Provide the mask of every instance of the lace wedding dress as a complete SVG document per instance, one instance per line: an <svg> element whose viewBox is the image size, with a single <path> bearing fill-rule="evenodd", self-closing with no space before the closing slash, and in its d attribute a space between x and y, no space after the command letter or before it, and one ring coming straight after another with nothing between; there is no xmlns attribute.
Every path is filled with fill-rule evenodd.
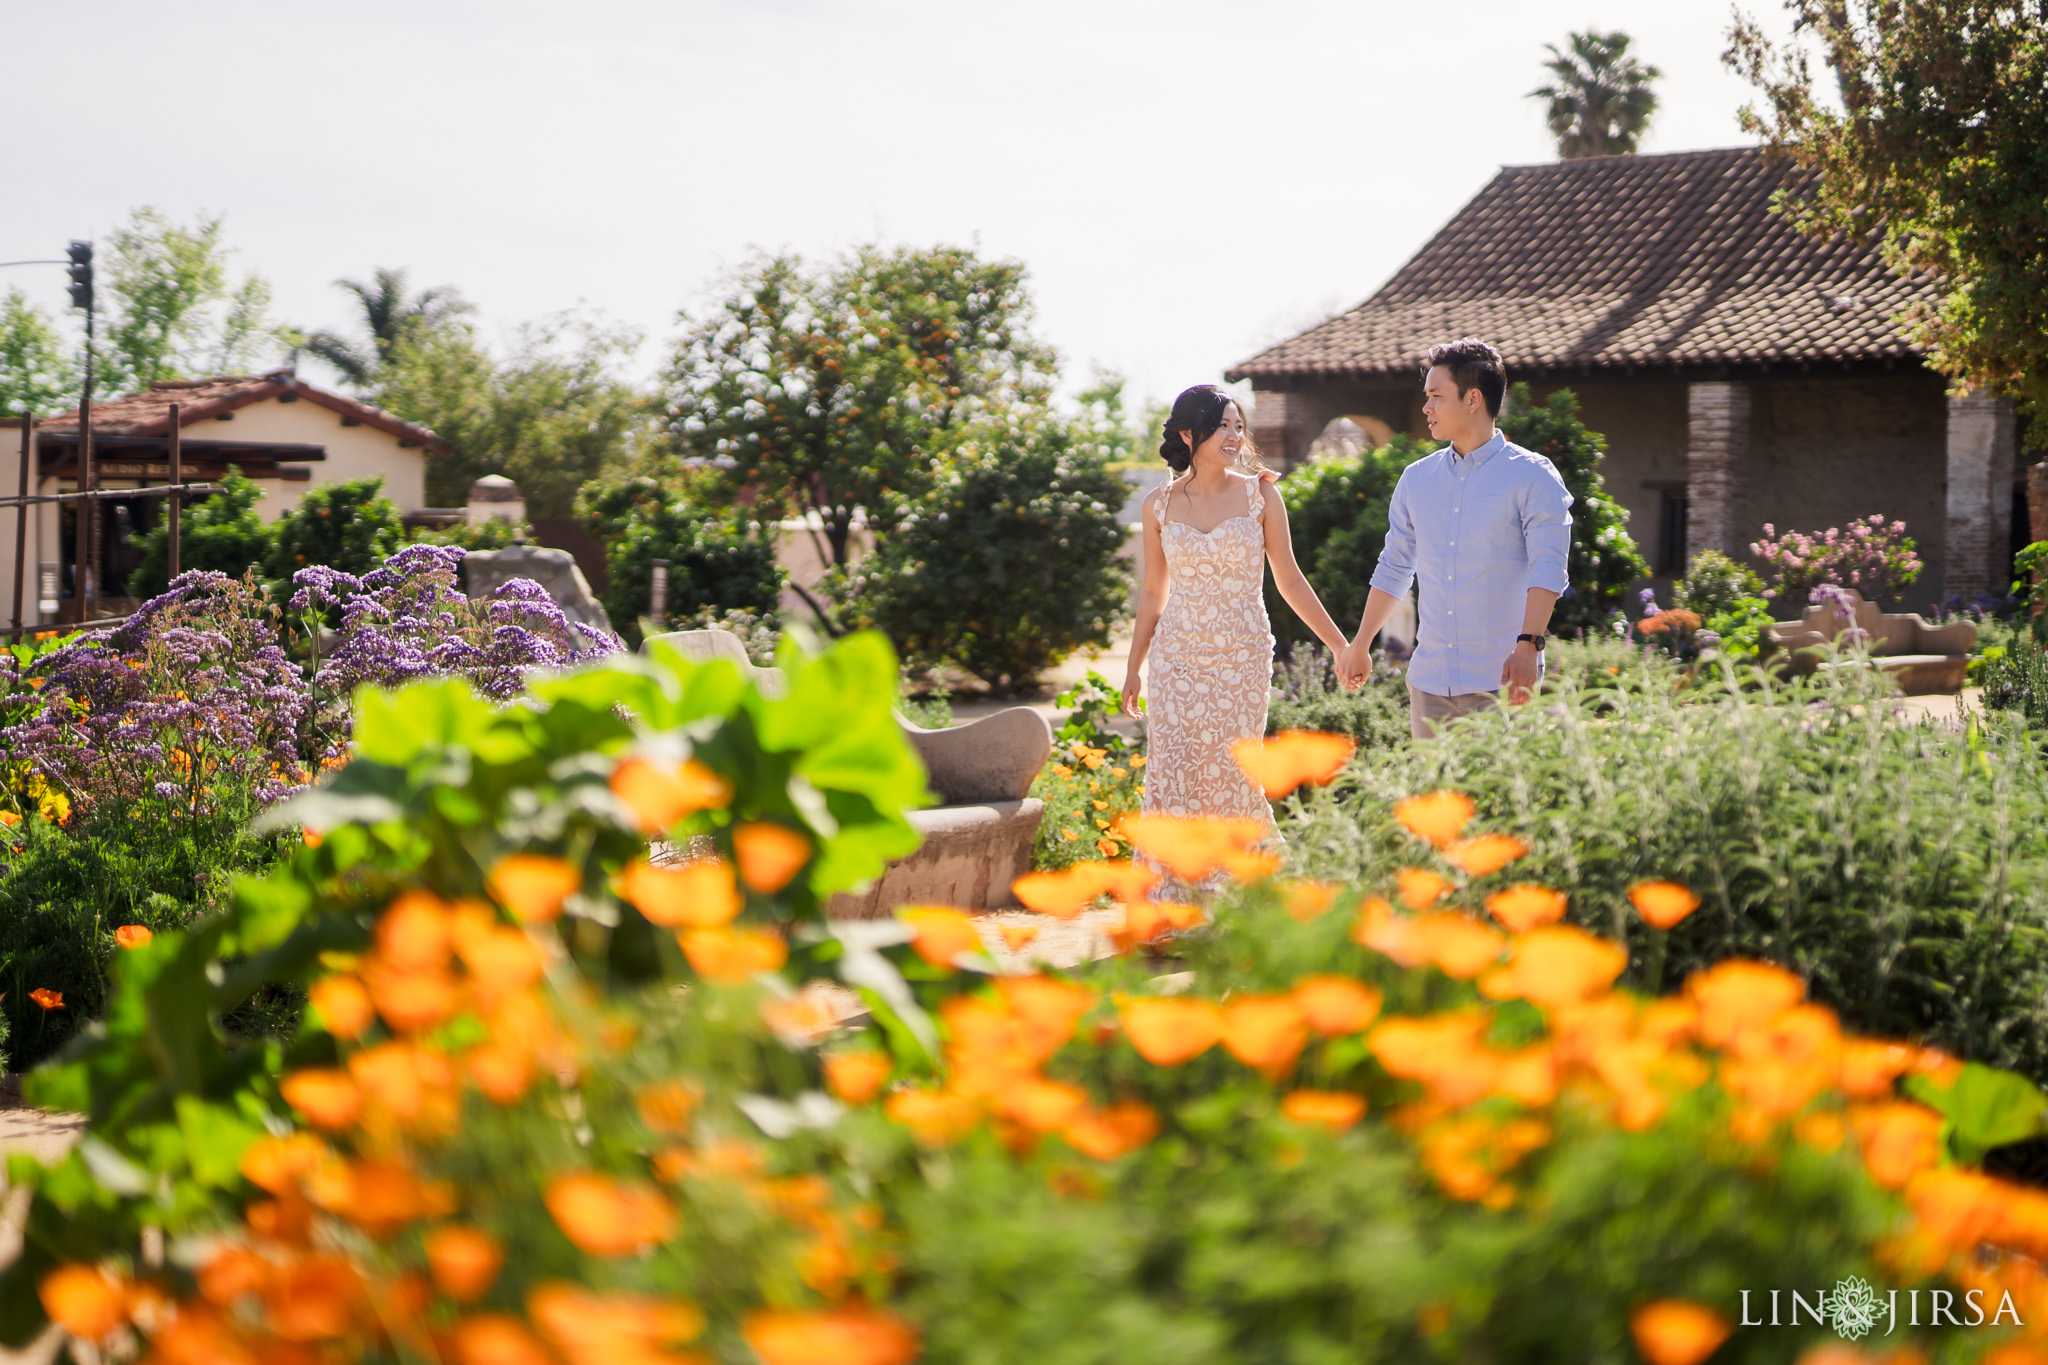
<svg viewBox="0 0 2048 1365"><path fill-rule="evenodd" d="M1169 595L1153 637L1147 707L1147 762L1143 812L1150 814L1251 818L1272 824L1272 813L1262 791L1252 784L1230 755L1233 742L1265 734L1274 642L1263 598L1265 547L1262 484L1254 478L1246 483L1247 509L1204 533L1171 518L1171 489L1160 510L1162 544L1168 567Z"/></svg>

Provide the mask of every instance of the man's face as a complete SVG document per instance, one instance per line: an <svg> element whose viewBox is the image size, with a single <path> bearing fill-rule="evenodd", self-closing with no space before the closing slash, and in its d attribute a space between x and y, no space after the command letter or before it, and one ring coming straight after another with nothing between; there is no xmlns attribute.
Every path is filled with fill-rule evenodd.
<svg viewBox="0 0 2048 1365"><path fill-rule="evenodd" d="M1485 412L1483 396L1476 387L1461 395L1450 369L1444 366L1432 366L1425 376L1425 401L1423 412L1430 434L1434 439L1450 441L1470 433Z"/></svg>

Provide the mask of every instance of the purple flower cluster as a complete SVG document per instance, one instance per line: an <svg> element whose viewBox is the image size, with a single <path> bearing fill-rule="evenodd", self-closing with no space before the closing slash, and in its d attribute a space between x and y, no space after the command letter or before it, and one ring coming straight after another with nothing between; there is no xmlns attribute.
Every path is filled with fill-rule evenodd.
<svg viewBox="0 0 2048 1365"><path fill-rule="evenodd" d="M309 780L306 762L323 747L312 727L312 697L302 671L284 654L267 600L252 577L238 580L217 572L191 571L120 626L87 633L34 663L35 705L21 720L0 732L0 749L70 797L74 811L112 800L140 804L136 818L148 818L151 802L168 816L200 814L246 798L267 803Z"/></svg>
<svg viewBox="0 0 2048 1365"><path fill-rule="evenodd" d="M339 610L339 624L332 650L325 649L313 684L342 707L358 685L394 686L419 678L452 674L464 677L483 695L502 702L520 694L532 670L564 668L622 649L617 638L568 620L540 584L522 578L505 584L488 600L471 601L456 586L463 548L416 543L360 579L323 566L296 572L290 609L308 614Z"/></svg>
<svg viewBox="0 0 2048 1365"><path fill-rule="evenodd" d="M1838 584L1824 583L1812 589L1809 595L1809 605L1830 607L1835 620L1842 625L1835 638L1838 645L1851 645L1868 640L1868 633L1856 625L1856 596Z"/></svg>
<svg viewBox="0 0 2048 1365"><path fill-rule="evenodd" d="M1843 527L1812 534L1788 531L1780 538L1771 524L1764 525L1765 538L1751 545L1751 552L1776 572L1776 583L1764 593L1768 599L1830 583L1856 589L1867 601L1895 596L1917 578L1923 566L1903 521L1886 522L1882 516L1874 514Z"/></svg>

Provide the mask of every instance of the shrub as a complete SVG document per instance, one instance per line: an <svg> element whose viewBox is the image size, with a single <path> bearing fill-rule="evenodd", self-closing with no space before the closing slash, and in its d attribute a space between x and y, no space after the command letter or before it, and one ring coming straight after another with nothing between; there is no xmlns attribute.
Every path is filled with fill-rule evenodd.
<svg viewBox="0 0 2048 1365"><path fill-rule="evenodd" d="M1390 498L1403 470L1434 447L1401 432L1387 444L1352 457L1324 459L1296 467L1274 485L1287 507L1293 549L1299 566L1338 625L1349 633L1362 614L1372 575L1384 546ZM1315 645L1315 637L1278 595L1269 570L1264 577L1267 610L1277 641L1286 646Z"/></svg>
<svg viewBox="0 0 2048 1365"><path fill-rule="evenodd" d="M1354 740L1362 753L1401 745L1410 737L1405 675L1392 667L1378 666L1368 681L1356 691L1346 691L1337 681L1333 659L1327 650L1297 645L1290 659L1276 665L1267 720L1268 735L1284 730L1306 730L1342 734Z"/></svg>
<svg viewBox="0 0 2048 1365"><path fill-rule="evenodd" d="M269 560L273 546L274 529L264 523L253 509L262 496L260 485L231 469L221 481L223 491L188 502L181 516L180 570L220 573L239 578L252 567L261 569ZM128 595L149 600L168 590L168 524L162 521L139 538L139 561L127 580Z"/></svg>
<svg viewBox="0 0 2048 1365"><path fill-rule="evenodd" d="M1091 669L1081 682L1057 695L1055 705L1067 711L1067 718L1056 732L1052 759L1032 784L1029 794L1044 802L1044 812L1034 842L1033 869L1061 870L1080 862L1102 861L1129 853L1129 844L1118 825L1121 816L1138 811L1143 798L1145 757L1141 744L1134 744L1110 726L1122 701L1119 687Z"/></svg>
<svg viewBox="0 0 2048 1365"><path fill-rule="evenodd" d="M1131 572L1123 556L1128 534L1117 517L1128 490L1081 426L1046 417L1015 428L992 426L966 437L927 492L905 506L895 526L850 576L848 611L861 625L878 627L918 666L954 664L988 683L997 696L1013 693L1077 649L1108 646L1129 610Z"/></svg>
<svg viewBox="0 0 2048 1365"><path fill-rule="evenodd" d="M504 549L515 545L536 543L536 534L530 523L525 521L516 522L502 517L490 517L477 524L471 524L466 521L443 527L422 529L410 537L413 542L462 548L466 552Z"/></svg>
<svg viewBox="0 0 2048 1365"><path fill-rule="evenodd" d="M1673 607L1692 611L1705 620L1735 610L1739 600L1745 597L1761 597L1765 585L1754 571L1718 551L1702 550L1691 557L1685 577L1674 586Z"/></svg>
<svg viewBox="0 0 2048 1365"><path fill-rule="evenodd" d="M1916 580L1923 566L1903 521L1886 522L1880 514L1851 522L1846 530L1835 528L1811 534L1789 530L1780 537L1771 523L1764 526L1764 539L1752 544L1751 550L1773 575L1772 585L1762 594L1772 601L1794 600L1817 586L1830 583L1856 590L1866 600L1874 602L1894 597Z"/></svg>
<svg viewBox="0 0 2048 1365"><path fill-rule="evenodd" d="M2048 648L2027 632L2014 632L2002 650L1995 655L1987 653L1980 671L1981 704L1989 710L2013 714L2033 729L2048 729Z"/></svg>
<svg viewBox="0 0 2048 1365"><path fill-rule="evenodd" d="M637 648L642 638L641 623L650 610L653 561L667 559L667 618L654 624L666 630L702 612L746 611L776 615L785 574L777 562L774 544L736 522L719 517L655 479L643 476L612 484L590 484L579 497L579 512L607 547L607 588L601 602L629 648Z"/></svg>
<svg viewBox="0 0 2048 1365"><path fill-rule="evenodd" d="M1540 405L1533 404L1526 384L1512 386L1497 425L1509 441L1551 459L1575 500L1571 512L1573 523L1569 565L1570 590L1557 602L1552 621L1553 632L1603 628L1621 606L1628 587L1650 571L1627 529L1628 512L1605 491L1600 465L1606 446L1605 438L1579 420L1577 396L1567 388L1555 391Z"/></svg>
<svg viewBox="0 0 2048 1365"><path fill-rule="evenodd" d="M1760 655L1763 635L1774 622L1767 600L1759 596L1743 596L1735 599L1731 606L1708 619L1706 628L1725 655L1733 662L1752 661Z"/></svg>
<svg viewBox="0 0 2048 1365"><path fill-rule="evenodd" d="M1749 690L1701 686L1680 697L1655 674L1591 694L1563 686L1537 704L1489 711L1447 727L1434 744L1392 750L1385 764L1355 767L1350 798L1289 837L1307 872L1351 883L1390 875L1399 856L1383 839L1393 801L1448 784L1470 792L1486 817L1513 826L1533 850L1516 875L1571 889L1571 920L1628 942L1632 982L1655 992L1689 972L1734 956L1781 962L1855 1026L1890 1036L1923 1038L1971 1058L2048 1079L2048 770L2028 759L2010 723L1965 734L1897 723L1877 701L1885 684L1847 669L1833 679L1788 685L1758 678ZM1628 889L1643 880L1670 878L1700 894L1703 908L1668 936L1652 934L1632 915ZM2009 761L1987 761L1987 743L2011 752Z"/></svg>
<svg viewBox="0 0 2048 1365"><path fill-rule="evenodd" d="M266 574L282 590L300 569L321 565L356 577L371 572L406 542L401 510L384 492L381 475L315 487L275 523Z"/></svg>

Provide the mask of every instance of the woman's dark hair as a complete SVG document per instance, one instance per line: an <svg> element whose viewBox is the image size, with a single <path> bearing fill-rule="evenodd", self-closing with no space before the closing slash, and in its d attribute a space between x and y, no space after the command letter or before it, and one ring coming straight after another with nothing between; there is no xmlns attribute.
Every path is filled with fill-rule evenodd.
<svg viewBox="0 0 2048 1365"><path fill-rule="evenodd" d="M1234 395L1217 385L1205 384L1188 388L1177 397L1165 422L1159 454L1176 474L1185 472L1190 466L1193 452L1222 426L1227 408L1239 402ZM1243 450L1255 461L1257 453L1247 430ZM1181 432L1189 432L1193 441L1183 441Z"/></svg>

